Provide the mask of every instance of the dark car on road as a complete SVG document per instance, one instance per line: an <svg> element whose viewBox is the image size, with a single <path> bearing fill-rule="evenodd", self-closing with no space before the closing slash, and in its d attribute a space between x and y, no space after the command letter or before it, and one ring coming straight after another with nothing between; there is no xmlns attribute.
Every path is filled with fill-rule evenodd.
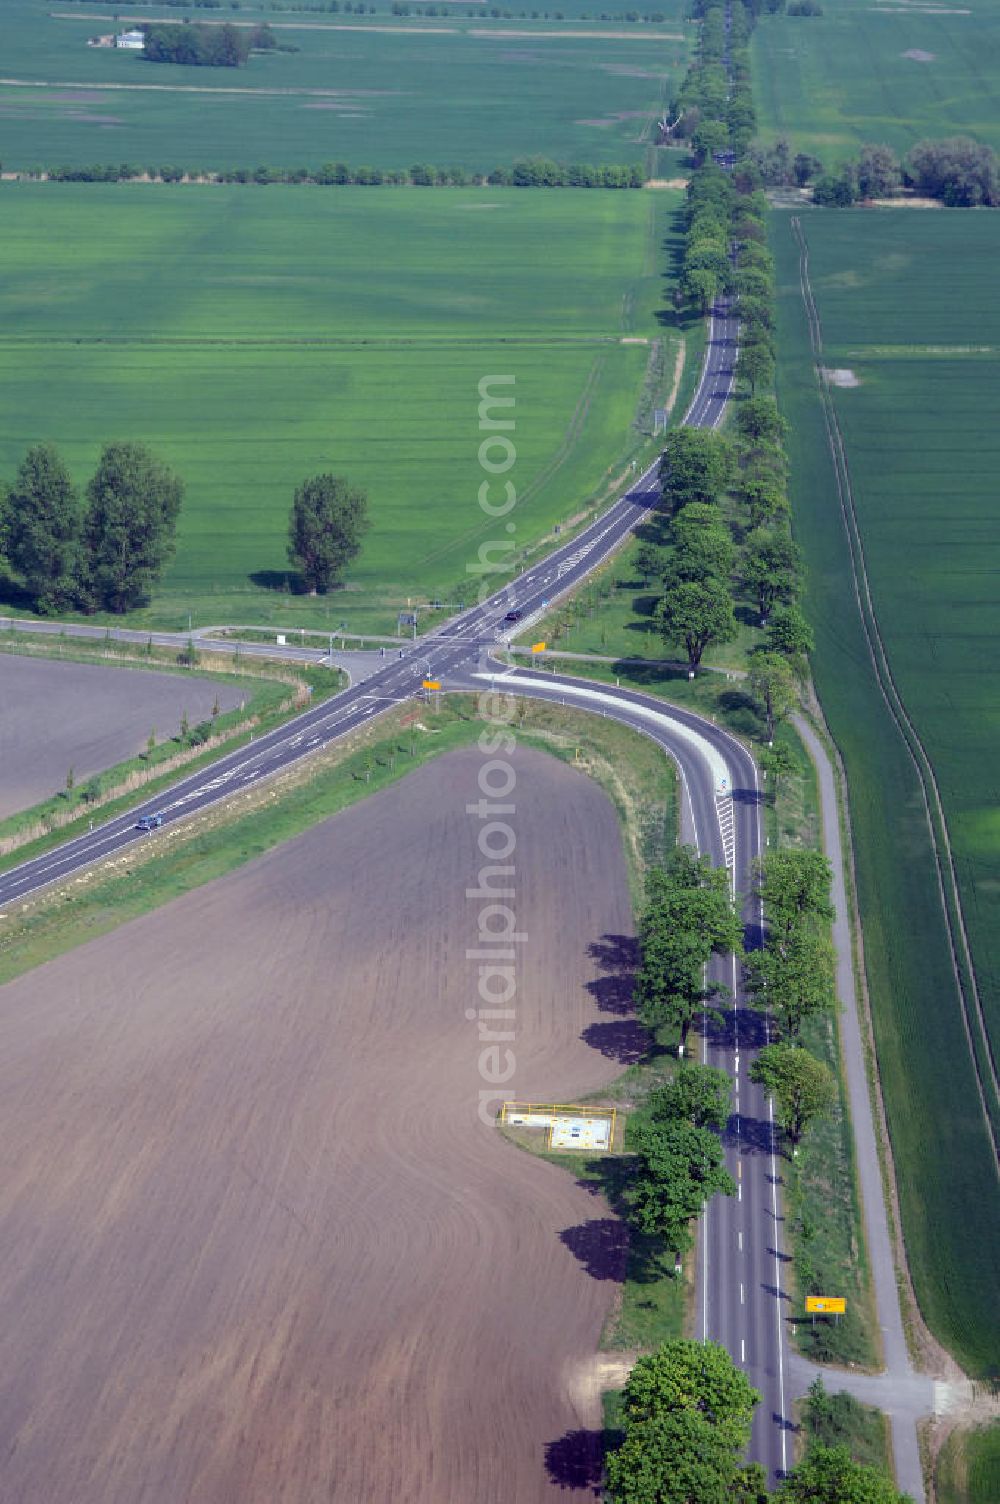
<svg viewBox="0 0 1000 1504"><path fill-rule="evenodd" d="M520 609L513 609L507 612L504 618L505 623L515 624L521 620L524 614Z"/></svg>
<svg viewBox="0 0 1000 1504"><path fill-rule="evenodd" d="M145 831L151 831L162 826L163 820L163 815L158 813L142 816L137 823L136 828Z"/></svg>

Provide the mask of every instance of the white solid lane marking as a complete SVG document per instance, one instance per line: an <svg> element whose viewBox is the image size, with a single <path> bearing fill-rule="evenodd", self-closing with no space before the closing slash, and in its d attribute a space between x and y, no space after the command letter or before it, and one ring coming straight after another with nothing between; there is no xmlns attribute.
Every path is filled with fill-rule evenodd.
<svg viewBox="0 0 1000 1504"><path fill-rule="evenodd" d="M743 1252L743 1235L742 1231L738 1231L738 1245L739 1251Z"/></svg>
<svg viewBox="0 0 1000 1504"><path fill-rule="evenodd" d="M741 1339L741 1363L745 1363L746 1359L745 1350L745 1339Z"/></svg>
<svg viewBox="0 0 1000 1504"><path fill-rule="evenodd" d="M740 1297L741 1305L745 1303L745 1292L744 1285L741 1281L740 1286Z"/></svg>
<svg viewBox="0 0 1000 1504"><path fill-rule="evenodd" d="M651 723L655 726L664 725L671 734L696 749L702 760L708 767L716 786L730 774L725 760L710 741L687 725L671 717L667 706L662 710L630 701L627 705L628 712L635 719ZM619 709L622 704L620 697L580 684L560 684L560 693L573 698ZM518 670L514 667L503 676L513 685L518 682ZM473 677L488 678L494 675L479 673Z"/></svg>

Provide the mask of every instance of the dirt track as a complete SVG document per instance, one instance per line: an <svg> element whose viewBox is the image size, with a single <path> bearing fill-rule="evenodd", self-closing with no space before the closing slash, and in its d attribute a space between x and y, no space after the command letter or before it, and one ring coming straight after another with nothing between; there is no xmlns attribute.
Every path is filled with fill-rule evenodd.
<svg viewBox="0 0 1000 1504"><path fill-rule="evenodd" d="M477 1120L476 977L464 951L476 943L479 820L465 812L483 759L474 751L454 753L235 873L0 990L0 1324L5 1336L0 1392L3 1504L503 1504L584 1498L593 1437L568 1435L598 1424L585 1377L620 1274L621 1239L604 1206L563 1172L521 1153ZM619 1069L608 1057L625 1034L618 982L588 955L588 945L629 929L629 905L616 818L602 793L582 776L538 752L516 751L516 910L529 939L519 950L514 1090L519 1097L592 1090Z"/></svg>
<svg viewBox="0 0 1000 1504"><path fill-rule="evenodd" d="M3 654L0 658L0 819L50 797L62 789L71 766L77 783L143 750L153 726L159 741L177 733L185 709L192 725L209 717L217 695L221 710L235 708L247 693L237 685L198 677Z"/></svg>

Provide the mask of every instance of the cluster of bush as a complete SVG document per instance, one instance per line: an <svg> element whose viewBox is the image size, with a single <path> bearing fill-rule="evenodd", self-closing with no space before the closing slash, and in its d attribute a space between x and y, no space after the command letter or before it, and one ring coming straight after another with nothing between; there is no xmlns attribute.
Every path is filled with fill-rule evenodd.
<svg viewBox="0 0 1000 1504"><path fill-rule="evenodd" d="M165 22L142 23L145 40L143 59L150 62L195 66L226 67L240 67L246 64L252 52L276 50L277 42L267 23L250 27L241 27L228 23L222 25L176 24Z"/></svg>
<svg viewBox="0 0 1000 1504"><path fill-rule="evenodd" d="M645 179L643 170L638 164L563 164L539 156L496 168L488 174L469 172L460 167L441 168L429 163L415 164L407 169L384 169L372 166L353 167L343 162L326 163L317 168L285 168L262 164L252 168L230 168L212 172L167 164L152 166L124 163L77 165L59 165L22 174L25 178L42 178L55 182L122 182L143 179L167 183L195 181L243 184L286 184L443 187L454 186L573 187L583 188L642 189Z"/></svg>
<svg viewBox="0 0 1000 1504"><path fill-rule="evenodd" d="M903 159L887 144L869 143L862 146L856 156L840 164L834 171L826 172L821 161L807 152L794 154L785 138L767 147L753 147L748 154L747 166L759 186L804 187L812 182L814 202L828 207L846 207L863 200L894 198L905 189L938 200L950 207L1000 206L1000 169L995 149L964 136L918 142Z"/></svg>
<svg viewBox="0 0 1000 1504"><path fill-rule="evenodd" d="M996 152L990 146L959 136L938 141L926 140L917 143L902 162L891 148L885 145L865 145L857 158L841 164L835 172L818 176L813 189L814 200L821 205L843 207L864 199L894 197L905 187L922 196L937 199L949 207L987 207L1000 205L1000 174Z"/></svg>
<svg viewBox="0 0 1000 1504"><path fill-rule="evenodd" d="M151 587L174 552L175 529L183 494L183 482L142 444L123 442L106 446L82 500L66 466L52 445L37 445L28 451L12 484L0 492L0 552L34 610L44 615L70 609L122 612L147 601Z"/></svg>

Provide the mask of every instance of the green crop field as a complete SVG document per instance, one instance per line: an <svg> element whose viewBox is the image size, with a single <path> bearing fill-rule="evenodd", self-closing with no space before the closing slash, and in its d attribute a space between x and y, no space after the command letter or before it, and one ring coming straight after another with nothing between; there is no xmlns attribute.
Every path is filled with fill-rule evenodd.
<svg viewBox="0 0 1000 1504"><path fill-rule="evenodd" d="M829 165L854 152L862 142L886 142L902 153L920 138L967 134L1000 148L1000 0L978 0L970 7L946 3L918 5L890 0L873 5L866 0L828 0L822 17L765 16L755 30L752 42L755 99L763 138L787 135L795 150L812 151Z"/></svg>
<svg viewBox="0 0 1000 1504"><path fill-rule="evenodd" d="M221 19L273 21L276 36L299 51L254 56L243 70L150 64L140 54L87 46L88 37L113 31L112 6L49 5L48 0L3 0L4 52L0 96L0 158L8 170L110 161L214 169L261 164L315 167L329 159L396 169L424 161L481 172L525 155L540 154L567 161L634 162L647 158L652 124L686 63L691 28L682 25L680 0L656 7L667 19L656 25L574 20L575 5L560 11L561 19L493 20L482 5L458 8L445 19L393 18L384 0L374 16L241 12ZM217 12L192 12L195 20L219 19Z"/></svg>
<svg viewBox="0 0 1000 1504"><path fill-rule="evenodd" d="M176 468L188 484L176 556L149 618L167 623L279 620L373 630L395 628L396 609L411 596L451 598L476 584L467 568L489 538L527 546L579 511L640 440L633 423L669 289L663 283L680 195L670 192L369 189L52 185L19 183L4 186L5 276L0 293L0 476L11 476L27 445L46 438L61 448L76 476L86 479L103 443L122 437L142 439ZM282 582L291 492L303 477L331 467L368 488L373 526L345 590L317 603L260 586ZM519 493L510 534L479 507L479 382L496 375L514 377L516 461L507 475ZM665 382L674 366L667 334Z"/></svg>
<svg viewBox="0 0 1000 1504"><path fill-rule="evenodd" d="M939 784L986 1021L994 1049L1000 1034L1000 768L996 753L1000 719L1000 612L996 482L1000 449L994 409L1000 370L1000 315L993 292L1000 241L1000 220L989 214L921 214L901 209L868 215L819 212L801 216L823 335L823 364L860 384L832 388L833 408L843 434L874 606L896 688L925 748ZM994 1286L1000 1223L993 1155L982 1114L950 954L923 799L913 763L878 691L854 597L851 566L809 346L789 214L775 213L771 224L779 274L780 400L792 424L793 506L810 573L809 604L818 631L814 670L823 706L847 766L865 944L882 1081L888 1107L910 1263L922 1308L933 1330L977 1372L994 1364L1000 1336Z"/></svg>
<svg viewBox="0 0 1000 1504"><path fill-rule="evenodd" d="M935 1474L935 1490L938 1504L993 1504L1000 1495L1000 1423L995 1423L969 1431L956 1429L948 1439L939 1456Z"/></svg>

